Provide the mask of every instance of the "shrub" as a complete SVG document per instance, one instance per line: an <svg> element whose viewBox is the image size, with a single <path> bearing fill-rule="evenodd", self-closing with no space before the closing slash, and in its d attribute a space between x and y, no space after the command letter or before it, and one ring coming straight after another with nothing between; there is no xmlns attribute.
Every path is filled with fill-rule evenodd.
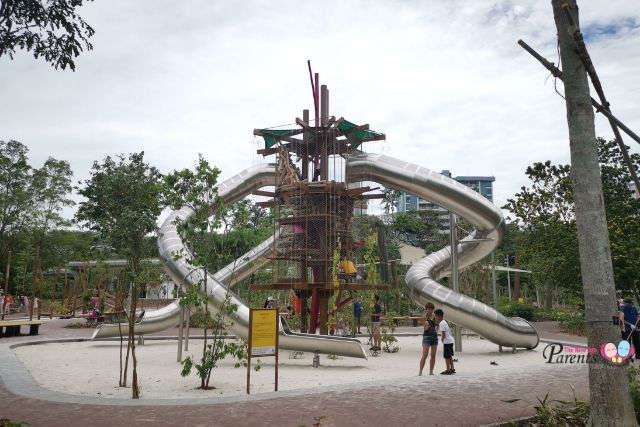
<svg viewBox="0 0 640 427"><path fill-rule="evenodd" d="M499 311L504 315L508 317L520 317L526 320L534 320L536 311L535 307L531 305L514 302L509 303L499 307Z"/></svg>
<svg viewBox="0 0 640 427"><path fill-rule="evenodd" d="M207 329L214 329L216 325L213 318L211 317L211 313L205 313L205 311L201 309L197 309L196 311L191 313L189 322L191 327L195 328L204 329L205 325Z"/></svg>
<svg viewBox="0 0 640 427"><path fill-rule="evenodd" d="M561 321L575 315L575 313L580 311L579 309L557 308L546 309L544 308L537 308L535 315L535 321Z"/></svg>
<svg viewBox="0 0 640 427"><path fill-rule="evenodd" d="M72 323L68 323L63 327L66 328L74 329L81 328L88 328L95 327L95 325L90 325L89 323L85 322L70 322Z"/></svg>
<svg viewBox="0 0 640 427"><path fill-rule="evenodd" d="M633 403L637 421L640 422L640 369L630 365L627 369L627 373L629 382L629 386L631 398Z"/></svg>
<svg viewBox="0 0 640 427"><path fill-rule="evenodd" d="M0 418L0 427L21 427L29 425L29 423L23 422L16 422L9 420L11 419L4 418Z"/></svg>
<svg viewBox="0 0 640 427"><path fill-rule="evenodd" d="M584 335L584 312L580 310L581 311L572 311L562 312L558 313L557 319L559 322L560 329L565 332L580 335Z"/></svg>
<svg viewBox="0 0 640 427"><path fill-rule="evenodd" d="M71 311L62 301L54 300L49 300L44 303L41 312L47 312L50 310L52 314L63 315L68 313Z"/></svg>
<svg viewBox="0 0 640 427"><path fill-rule="evenodd" d="M553 401L557 405L551 405L547 395L543 400L538 399L539 404L535 406L536 412L536 421L542 425L580 426L585 425L589 416L590 408L589 402L579 401L575 397L573 402ZM637 421L640 422L640 368L629 365L626 372L628 377L630 393Z"/></svg>
<svg viewBox="0 0 640 427"><path fill-rule="evenodd" d="M535 421L532 425L555 426L565 426L569 427L586 425L590 412L590 402L586 401L581 401L574 397L574 400L570 402L555 400L549 401L548 394L542 399L538 399L538 405L534 406L536 412Z"/></svg>
<svg viewBox="0 0 640 427"><path fill-rule="evenodd" d="M381 340L383 344L383 350L386 352L390 353L394 353L398 352L401 348L397 345L393 344L398 342L398 340L395 336L388 334L384 334L381 338Z"/></svg>

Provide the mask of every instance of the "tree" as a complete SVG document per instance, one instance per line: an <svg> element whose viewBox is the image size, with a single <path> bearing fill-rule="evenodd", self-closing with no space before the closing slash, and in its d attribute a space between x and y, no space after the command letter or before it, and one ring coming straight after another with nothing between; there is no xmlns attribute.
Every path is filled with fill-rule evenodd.
<svg viewBox="0 0 640 427"><path fill-rule="evenodd" d="M176 225L191 253L177 253L176 257L186 257L187 262L204 270L203 279L198 282L198 286L191 287L180 301L183 306L196 305L204 305L205 315L209 316L209 299L207 277L207 271L214 271L232 261L258 242L251 242L256 237L254 225L264 225L266 215L248 201L240 201L226 208L216 186L219 170L208 163L203 157L199 156L195 170L185 169L168 174L164 180L165 201L173 210L189 207L193 213L185 220L179 220ZM209 389L211 376L219 361L230 355L242 360L246 358L246 345L226 341L220 337L225 329L232 325L232 318L238 307L230 302L230 293L217 307L214 314L212 343L208 343L208 332L205 326L204 333L203 351L199 362L194 362L190 356L182 361L183 367L181 374L186 377L195 366L201 382L200 389ZM260 240L267 238L265 234L260 236Z"/></svg>
<svg viewBox="0 0 640 427"><path fill-rule="evenodd" d="M524 187L502 207L508 210L515 216L515 225L522 230L518 249L521 253L521 260L532 272L533 283L545 290L545 305L550 306L551 293L557 286L569 296L582 296L582 288L575 217L574 192L571 183L571 167L567 165L555 165L548 161L535 163L527 168L525 173L532 182L531 187ZM607 223L610 237L614 276L617 289L632 292L637 296L640 292L640 267L636 261L640 255L640 200L634 198L628 185L631 179L618 146L615 142L597 138L596 145L600 169ZM640 168L640 155L632 154L630 158L636 168Z"/></svg>
<svg viewBox="0 0 640 427"><path fill-rule="evenodd" d="M36 295L42 298L42 287L44 280L42 272L42 260L41 256L42 248L51 229L71 224L69 220L64 219L61 215L62 208L76 204L68 196L72 190L71 182L73 174L67 161L54 159L50 157L41 168L34 171L32 177L30 188L30 193L33 200L33 209L30 220L30 224L34 234L35 253L32 295L30 307L30 320L33 316L33 305Z"/></svg>
<svg viewBox="0 0 640 427"><path fill-rule="evenodd" d="M435 252L448 244L448 235L441 232L441 224L438 219L438 213L434 211L421 211L414 210L397 213L394 217L391 228L395 238L407 244L420 247L428 253Z"/></svg>
<svg viewBox="0 0 640 427"><path fill-rule="evenodd" d="M593 110L591 106L587 73L579 56L570 30L578 31L578 12L575 0L552 0L553 12L557 29L563 73L572 169L571 176L575 198L575 212L585 304L586 329L589 346L597 348L603 343L615 341L619 338L615 326L608 321L614 313L615 301L615 291L611 253L597 153ZM603 363L590 363L589 368L589 383L591 406L590 425L637 425L629 391L628 381L624 367ZM571 16L576 25L570 24L567 15Z"/></svg>
<svg viewBox="0 0 640 427"><path fill-rule="evenodd" d="M28 148L20 142L13 140L0 141L0 246L4 249L7 245L7 236L23 226L31 209L32 198L30 192L32 169L28 162Z"/></svg>
<svg viewBox="0 0 640 427"><path fill-rule="evenodd" d="M115 160L109 156L104 159L102 163L94 162L90 178L83 182L77 192L87 199L81 202L75 217L80 223L98 233L104 241L127 259L128 281L130 285L130 306L128 316L129 332L128 341L133 362L132 383L132 398L137 399L139 395L135 349L134 331L137 301L145 276L144 266L142 262L145 251L145 239L147 235L156 231L156 220L162 209L162 176L157 169L144 162L144 152L130 154L127 158L120 154Z"/></svg>
<svg viewBox="0 0 640 427"><path fill-rule="evenodd" d="M383 189L383 197L382 201L384 209L385 214L390 214L394 212L398 207L398 203L400 198L403 194L402 192L394 189L388 188Z"/></svg>
<svg viewBox="0 0 640 427"><path fill-rule="evenodd" d="M6 272L9 273L9 267L11 250L8 243L8 237L20 230L28 216L30 205L32 200L28 189L31 181L31 168L28 163L27 152L27 147L15 140L0 141L0 249L5 255L7 265ZM4 319L5 313L6 297L1 309L1 318ZM8 293L9 280L6 276L4 294Z"/></svg>
<svg viewBox="0 0 640 427"><path fill-rule="evenodd" d="M7 55L12 60L17 49L25 49L32 52L35 58L42 57L56 69L68 67L75 72L75 64L74 59L85 49L90 51L93 47L89 40L95 33L94 29L84 21L77 11L83 4L83 0L3 0L0 4L0 57Z"/></svg>
<svg viewBox="0 0 640 427"><path fill-rule="evenodd" d="M209 385L213 370L217 367L219 362L230 355L237 359L234 367L246 366L247 354L247 347L246 342L227 342L223 336L226 328L232 325L231 318L237 310L238 306L230 302L230 295L228 294L216 311L213 320L212 340L211 344L205 344L203 351L203 355L199 362L194 362L191 356L186 357L182 362L181 376L185 377L189 375L194 367L201 382L200 389L207 390L213 388ZM183 306L207 304L207 298L195 288L191 288L185 297L181 298L180 303Z"/></svg>

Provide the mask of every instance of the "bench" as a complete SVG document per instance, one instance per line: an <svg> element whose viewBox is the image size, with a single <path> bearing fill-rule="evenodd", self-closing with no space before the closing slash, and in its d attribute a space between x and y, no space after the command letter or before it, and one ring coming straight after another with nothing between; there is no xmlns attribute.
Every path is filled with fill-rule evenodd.
<svg viewBox="0 0 640 427"><path fill-rule="evenodd" d="M29 331L29 335L37 335L39 331L39 326L47 322L43 320L14 319L16 320L8 320L0 321L0 336L8 337L19 336L21 326L27 325L30 327Z"/></svg>

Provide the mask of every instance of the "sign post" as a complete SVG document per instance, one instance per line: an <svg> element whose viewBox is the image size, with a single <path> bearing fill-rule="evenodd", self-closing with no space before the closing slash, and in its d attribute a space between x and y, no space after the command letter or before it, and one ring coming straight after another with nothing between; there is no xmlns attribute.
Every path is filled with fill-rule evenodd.
<svg viewBox="0 0 640 427"><path fill-rule="evenodd" d="M250 309L248 340L247 365L247 387L246 392L250 395L250 383L251 361L252 357L264 357L275 356L275 392L278 388L278 313L277 309Z"/></svg>

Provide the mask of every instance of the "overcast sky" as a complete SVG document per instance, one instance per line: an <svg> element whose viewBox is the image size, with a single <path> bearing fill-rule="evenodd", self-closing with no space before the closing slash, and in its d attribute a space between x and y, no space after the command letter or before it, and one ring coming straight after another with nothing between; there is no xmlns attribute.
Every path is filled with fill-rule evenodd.
<svg viewBox="0 0 640 427"><path fill-rule="evenodd" d="M557 95L548 72L516 44L519 37L557 64L556 35L550 1L329 1L319 2L281 1L147 1L99 0L84 7L80 12L95 29L94 49L77 58L77 72L59 71L23 52L14 59L0 58L0 139L17 139L30 147L32 164L39 166L49 156L70 160L76 180L86 178L92 162L110 154L144 150L147 160L164 172L193 165L200 152L229 177L251 164L263 161L254 151L263 144L251 134L253 129L290 123L312 104L306 60L311 59L314 70L331 91L331 113L387 134L387 142L366 144L364 150L382 153L436 170L449 169L453 175L495 175L494 200L500 206L528 181L523 170L534 161L570 162L564 99ZM590 53L615 114L636 132L640 130L640 10L637 0L581 0L581 20ZM597 116L596 134L609 139L612 135L606 121ZM627 138L635 152L639 146Z"/></svg>

